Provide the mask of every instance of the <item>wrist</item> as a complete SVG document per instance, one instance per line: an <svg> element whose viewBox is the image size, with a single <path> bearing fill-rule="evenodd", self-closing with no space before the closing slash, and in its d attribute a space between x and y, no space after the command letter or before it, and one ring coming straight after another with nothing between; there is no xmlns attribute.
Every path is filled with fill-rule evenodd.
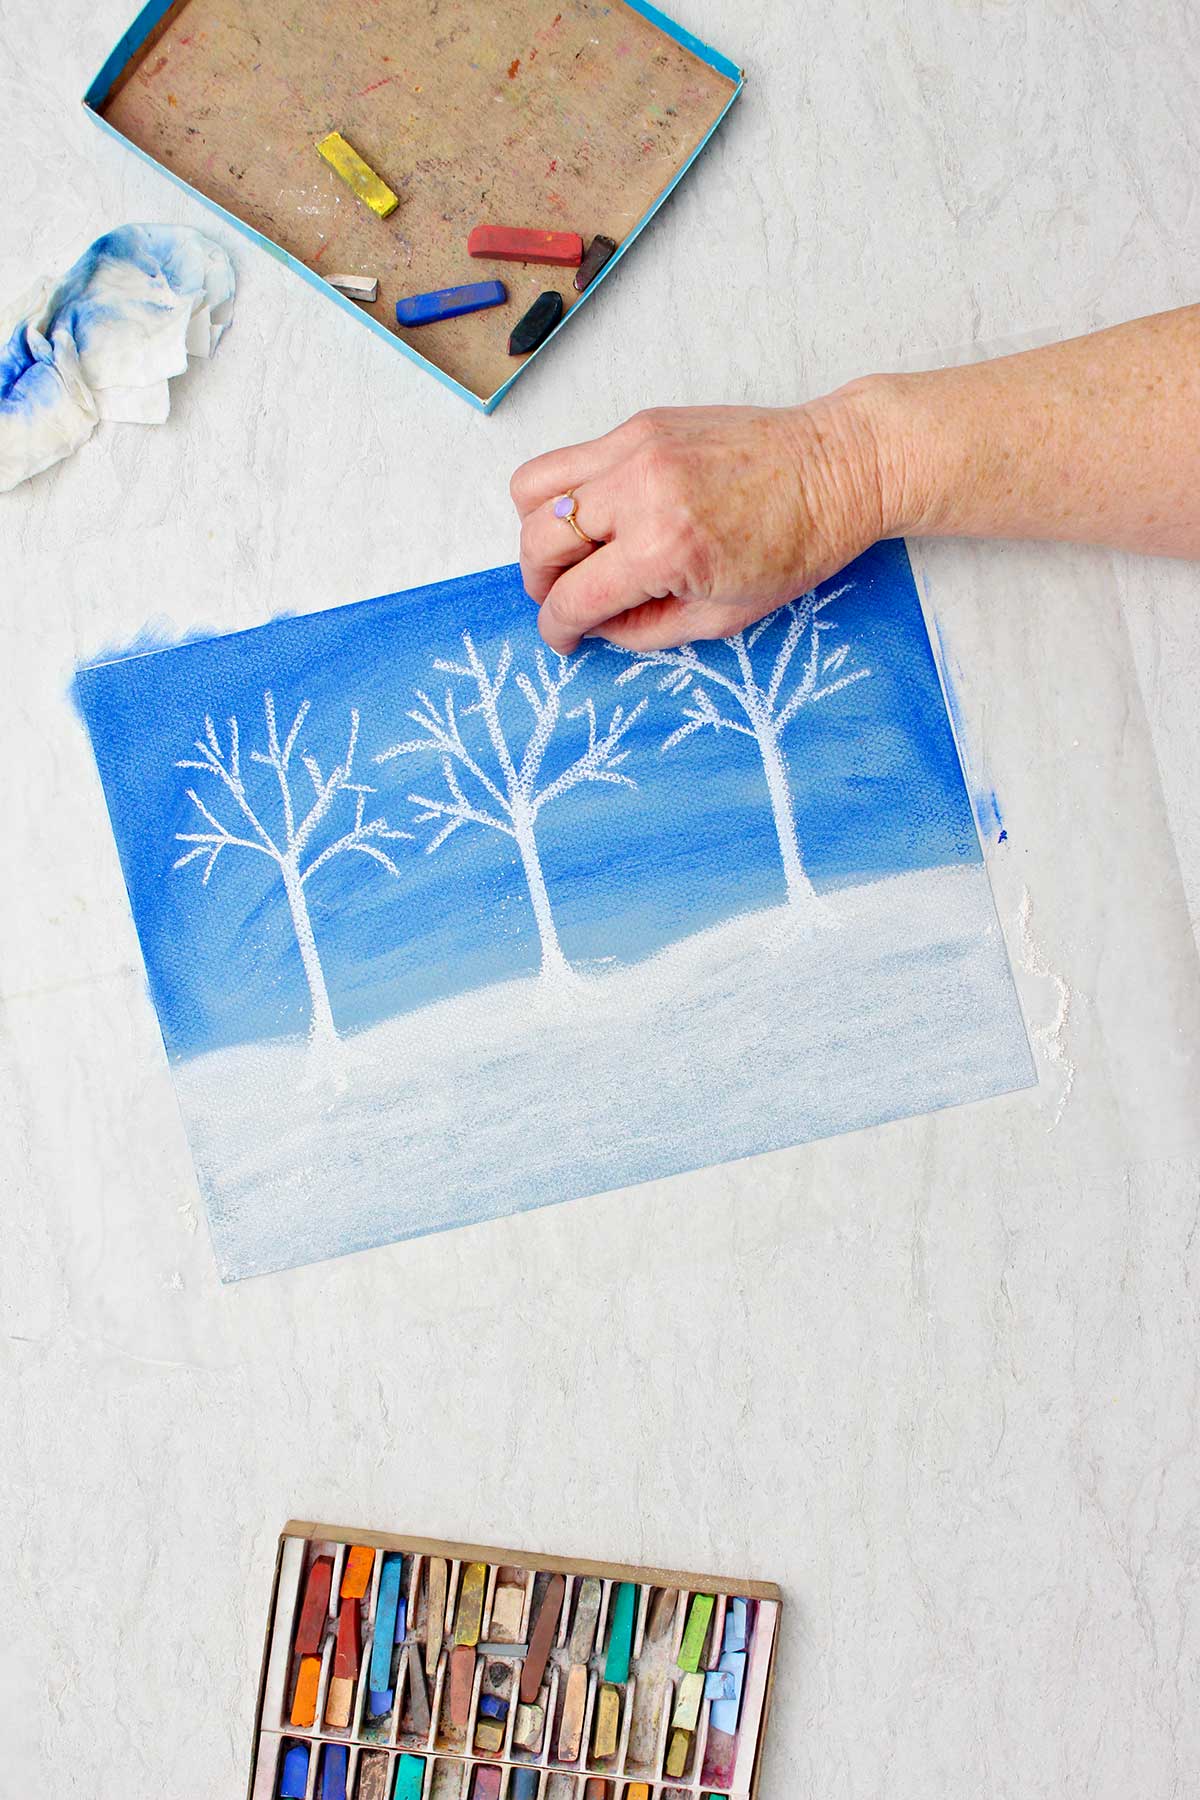
<svg viewBox="0 0 1200 1800"><path fill-rule="evenodd" d="M856 421L855 434L871 461L874 490L877 495L881 536L935 535L946 528L946 496L951 485L946 469L951 459L943 407L937 405L931 389L938 374L878 374L855 380L829 397L852 413Z"/></svg>

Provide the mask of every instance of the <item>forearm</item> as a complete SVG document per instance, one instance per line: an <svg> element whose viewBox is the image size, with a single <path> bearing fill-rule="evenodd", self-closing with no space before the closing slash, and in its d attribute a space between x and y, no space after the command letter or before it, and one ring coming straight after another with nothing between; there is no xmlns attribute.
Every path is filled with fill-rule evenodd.
<svg viewBox="0 0 1200 1800"><path fill-rule="evenodd" d="M1193 306L1019 355L925 374L876 376L842 391L870 419L885 526L895 534L1073 540L1166 555L1200 558L1200 306Z"/></svg>

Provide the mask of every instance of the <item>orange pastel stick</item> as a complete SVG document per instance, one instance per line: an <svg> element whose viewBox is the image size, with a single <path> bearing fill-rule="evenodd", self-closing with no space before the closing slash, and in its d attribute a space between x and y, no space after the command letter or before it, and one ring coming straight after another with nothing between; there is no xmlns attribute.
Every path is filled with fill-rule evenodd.
<svg viewBox="0 0 1200 1800"><path fill-rule="evenodd" d="M365 1597L370 1582L375 1556L374 1549L362 1546L351 1546L347 1557L340 1592L341 1598L361 1600Z"/></svg>
<svg viewBox="0 0 1200 1800"><path fill-rule="evenodd" d="M308 1730L315 1723L317 1696L321 1670L321 1658L314 1656L303 1656L301 1660L293 1697L290 1721L292 1728Z"/></svg>

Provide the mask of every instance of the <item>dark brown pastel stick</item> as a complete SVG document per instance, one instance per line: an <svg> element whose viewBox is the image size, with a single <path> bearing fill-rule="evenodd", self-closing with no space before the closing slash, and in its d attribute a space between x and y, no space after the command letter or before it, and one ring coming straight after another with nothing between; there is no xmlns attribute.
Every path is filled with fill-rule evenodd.
<svg viewBox="0 0 1200 1800"><path fill-rule="evenodd" d="M583 293L616 252L617 244L612 238L604 235L597 235L592 240L574 277L573 285L578 292Z"/></svg>
<svg viewBox="0 0 1200 1800"><path fill-rule="evenodd" d="M452 1725L464 1731L469 1724L476 1657L475 1649L468 1646L458 1646L451 1651L449 1661L450 1701L450 1716Z"/></svg>
<svg viewBox="0 0 1200 1800"><path fill-rule="evenodd" d="M389 1768L389 1758L382 1752L368 1752L363 1753L359 1766L360 1770L356 1792L356 1800L387 1800Z"/></svg>
<svg viewBox="0 0 1200 1800"><path fill-rule="evenodd" d="M310 1569L294 1646L296 1654L303 1656L319 1655L328 1623L333 1564L332 1558L320 1557L315 1560Z"/></svg>
<svg viewBox="0 0 1200 1800"><path fill-rule="evenodd" d="M565 1593L565 1581L563 1575L554 1575L547 1587L539 1613L530 1634L529 1651L522 1668L519 1699L526 1705L536 1702L541 1688L547 1664L556 1636Z"/></svg>
<svg viewBox="0 0 1200 1800"><path fill-rule="evenodd" d="M656 1642L664 1636L678 1609L678 1595L675 1589L662 1588L656 1592L650 1611L647 1630L650 1640Z"/></svg>

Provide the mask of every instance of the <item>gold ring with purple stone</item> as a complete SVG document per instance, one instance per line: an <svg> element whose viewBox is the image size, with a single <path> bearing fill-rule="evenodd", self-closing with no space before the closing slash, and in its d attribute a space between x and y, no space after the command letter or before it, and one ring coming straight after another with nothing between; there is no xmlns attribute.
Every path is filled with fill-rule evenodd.
<svg viewBox="0 0 1200 1800"><path fill-rule="evenodd" d="M600 547L600 541L592 538L584 532L577 518L577 502L574 491L570 490L554 500L553 505L554 516L567 523L583 543L592 548Z"/></svg>

